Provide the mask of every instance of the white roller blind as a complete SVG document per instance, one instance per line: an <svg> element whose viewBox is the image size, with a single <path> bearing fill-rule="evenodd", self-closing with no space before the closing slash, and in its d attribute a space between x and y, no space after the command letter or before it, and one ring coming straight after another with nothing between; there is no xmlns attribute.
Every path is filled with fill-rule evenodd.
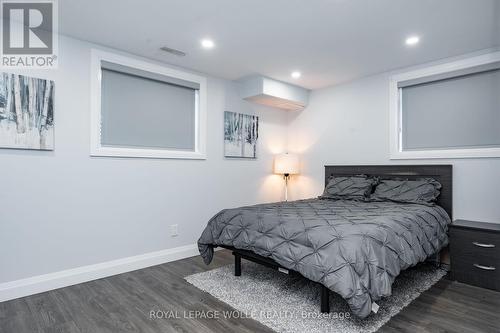
<svg viewBox="0 0 500 333"><path fill-rule="evenodd" d="M101 144L105 146L185 150L191 151L195 149L195 123L197 96L197 89L177 84L177 81L160 80L156 77L147 77L136 75L132 72L123 72L112 69L102 68L101 113Z"/></svg>
<svg viewBox="0 0 500 333"><path fill-rule="evenodd" d="M500 70L496 69L478 73L468 74L453 78L448 78L430 82L407 86L401 88L402 142L402 148L407 151L416 150L469 148L500 147Z"/></svg>

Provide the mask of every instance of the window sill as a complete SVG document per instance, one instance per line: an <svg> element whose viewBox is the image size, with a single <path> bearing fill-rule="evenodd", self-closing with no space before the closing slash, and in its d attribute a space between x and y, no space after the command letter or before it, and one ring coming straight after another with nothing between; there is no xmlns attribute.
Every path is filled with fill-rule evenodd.
<svg viewBox="0 0 500 333"><path fill-rule="evenodd" d="M91 151L91 156L98 157L109 157L132 158L146 158L169 159L191 159L206 160L206 154L202 152L190 151L165 150L149 149L144 149L124 148L102 147L94 147Z"/></svg>
<svg viewBox="0 0 500 333"><path fill-rule="evenodd" d="M478 149L450 149L436 150L414 151L393 151L390 155L390 159L394 160L411 159L444 159L467 158L496 158L500 157L500 148L482 148Z"/></svg>

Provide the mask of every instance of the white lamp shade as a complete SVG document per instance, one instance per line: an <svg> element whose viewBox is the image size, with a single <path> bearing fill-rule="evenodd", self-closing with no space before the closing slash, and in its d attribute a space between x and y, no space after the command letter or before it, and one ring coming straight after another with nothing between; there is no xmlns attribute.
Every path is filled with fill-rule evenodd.
<svg viewBox="0 0 500 333"><path fill-rule="evenodd" d="M298 155L292 154L281 154L275 156L274 163L274 173L279 174L299 174L299 159Z"/></svg>

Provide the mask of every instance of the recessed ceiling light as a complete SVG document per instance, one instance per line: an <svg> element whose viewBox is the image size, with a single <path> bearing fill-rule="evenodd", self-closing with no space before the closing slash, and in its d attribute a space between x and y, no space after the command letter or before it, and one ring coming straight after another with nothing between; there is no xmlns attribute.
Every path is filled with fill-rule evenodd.
<svg viewBox="0 0 500 333"><path fill-rule="evenodd" d="M208 49L214 48L215 44L212 40L208 39L203 39L201 42L202 47Z"/></svg>
<svg viewBox="0 0 500 333"><path fill-rule="evenodd" d="M295 79L297 79L301 77L301 72L297 71L293 71L291 74L291 77Z"/></svg>
<svg viewBox="0 0 500 333"><path fill-rule="evenodd" d="M412 46L418 44L420 39L418 36L411 36L407 38L405 42L406 44L407 45Z"/></svg>

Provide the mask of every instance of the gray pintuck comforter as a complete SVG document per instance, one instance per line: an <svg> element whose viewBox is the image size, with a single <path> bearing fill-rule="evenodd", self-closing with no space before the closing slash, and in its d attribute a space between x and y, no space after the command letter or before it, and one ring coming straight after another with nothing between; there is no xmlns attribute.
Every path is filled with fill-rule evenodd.
<svg viewBox="0 0 500 333"><path fill-rule="evenodd" d="M223 210L211 219L198 242L200 252L206 264L212 261L214 246L225 245L252 251L262 256L271 258L285 268L297 271L309 279L321 283L346 299L353 313L362 319L371 313L372 302L391 294L391 286L396 276L403 270L424 260L437 252L448 243L447 230L450 219L442 207L388 202L366 202L324 199L310 199L298 201L260 205Z"/></svg>

